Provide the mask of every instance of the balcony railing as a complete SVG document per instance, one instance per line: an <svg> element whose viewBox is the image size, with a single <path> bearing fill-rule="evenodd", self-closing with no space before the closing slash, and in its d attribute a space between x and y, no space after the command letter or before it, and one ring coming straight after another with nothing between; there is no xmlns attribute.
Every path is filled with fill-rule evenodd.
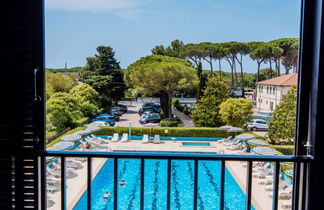
<svg viewBox="0 0 324 210"><path fill-rule="evenodd" d="M198 165L199 161L221 161L220 182L220 198L219 209L225 209L224 200L225 172L225 163L228 161L246 161L247 165L246 184L246 192L245 190L246 201L245 205L247 209L251 209L252 175L253 162L270 162L274 165L273 182L272 209L278 209L279 178L280 170L280 164L283 162L290 162L294 164L294 174L295 178L300 175L301 169L306 170L308 165L313 159L309 156L302 156L298 157L292 156L267 156L245 155L229 155L186 153L169 153L165 152L161 153L143 152L91 152L69 151L43 151L38 154L41 158L42 176L41 186L42 192L42 209L46 209L46 186L45 157L57 157L61 158L61 209L66 209L66 195L65 158L78 157L87 158L87 209L91 209L91 190L92 178L91 174L92 170L92 158L114 158L114 165L113 172L115 181L113 187L113 203L114 209L117 209L118 201L118 183L116 179L118 171L118 159L139 159L141 167L140 172L140 210L144 209L144 169L145 159L154 159L167 160L167 187L166 191L167 201L167 209L171 209L171 197L170 193L171 187L171 160L194 160L194 167L193 171L194 175L193 182L193 209L196 210L198 207ZM298 184L294 184L294 192L292 196L292 202L293 208L296 203L305 198L305 195L299 195L299 189L305 187Z"/></svg>

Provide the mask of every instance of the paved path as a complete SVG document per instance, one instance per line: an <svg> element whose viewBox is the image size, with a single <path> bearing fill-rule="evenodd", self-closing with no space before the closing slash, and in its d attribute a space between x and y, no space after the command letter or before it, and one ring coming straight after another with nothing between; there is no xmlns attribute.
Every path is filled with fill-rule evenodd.
<svg viewBox="0 0 324 210"><path fill-rule="evenodd" d="M184 125L184 127L195 127L194 123L192 119L190 117L174 108L172 109L174 110L172 110L175 115L180 118Z"/></svg>

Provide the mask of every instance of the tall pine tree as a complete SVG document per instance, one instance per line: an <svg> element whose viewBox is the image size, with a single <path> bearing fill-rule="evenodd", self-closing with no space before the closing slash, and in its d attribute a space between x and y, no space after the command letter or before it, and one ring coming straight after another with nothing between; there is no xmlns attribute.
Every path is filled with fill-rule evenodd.
<svg viewBox="0 0 324 210"><path fill-rule="evenodd" d="M81 80L86 83L92 86L99 94L99 99L101 104L103 108L108 108L115 101L121 100L124 96L126 86L123 79L123 73L118 62L115 57L115 53L111 47L107 46L98 46L97 49L97 54L93 57L87 58L87 62L86 66L81 69L80 74Z"/></svg>

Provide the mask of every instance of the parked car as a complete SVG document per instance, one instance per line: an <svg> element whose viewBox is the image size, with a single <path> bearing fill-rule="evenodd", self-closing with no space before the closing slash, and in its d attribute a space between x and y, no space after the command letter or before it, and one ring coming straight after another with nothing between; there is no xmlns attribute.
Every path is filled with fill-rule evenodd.
<svg viewBox="0 0 324 210"><path fill-rule="evenodd" d="M148 111L154 113L160 113L161 109L160 111L160 108L150 107L143 107L145 108L140 108L138 112L139 115L141 115L145 112Z"/></svg>
<svg viewBox="0 0 324 210"><path fill-rule="evenodd" d="M248 123L247 128L254 131L261 130L265 130L269 129L269 127L267 123L267 121L260 119L254 119Z"/></svg>
<svg viewBox="0 0 324 210"><path fill-rule="evenodd" d="M141 117L139 121L141 124L152 123L159 123L161 120L161 118L159 114L157 113L152 113L148 114L143 116L145 117Z"/></svg>
<svg viewBox="0 0 324 210"><path fill-rule="evenodd" d="M160 108L160 105L159 104L151 103L145 103L141 106L143 107L141 108L150 107Z"/></svg>
<svg viewBox="0 0 324 210"><path fill-rule="evenodd" d="M108 113L107 111L107 114L102 114L99 116L107 116L111 118L116 121L120 121L120 117L114 113Z"/></svg>
<svg viewBox="0 0 324 210"><path fill-rule="evenodd" d="M91 122L100 121L101 121L105 122L111 126L114 126L115 124L115 120L111 118L113 117L110 116L99 116L95 117L95 118L91 120Z"/></svg>
<svg viewBox="0 0 324 210"><path fill-rule="evenodd" d="M110 111L112 112L110 113L114 113L119 116L122 116L123 112L122 113L118 107L112 107Z"/></svg>
<svg viewBox="0 0 324 210"><path fill-rule="evenodd" d="M126 105L118 104L117 106L121 112L126 113L128 110Z"/></svg>

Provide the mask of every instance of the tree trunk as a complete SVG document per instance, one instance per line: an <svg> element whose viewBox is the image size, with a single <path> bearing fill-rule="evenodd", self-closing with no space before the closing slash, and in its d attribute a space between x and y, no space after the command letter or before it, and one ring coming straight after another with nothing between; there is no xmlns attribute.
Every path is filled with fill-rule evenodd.
<svg viewBox="0 0 324 210"><path fill-rule="evenodd" d="M272 78L272 62L270 58L269 62L270 66L270 73L269 77Z"/></svg>
<svg viewBox="0 0 324 210"><path fill-rule="evenodd" d="M210 62L209 60L210 65L211 75L213 74L213 68L212 61L212 57L210 57Z"/></svg>
<svg viewBox="0 0 324 210"><path fill-rule="evenodd" d="M278 61L278 76L282 75L281 74L281 73L280 70L281 72L280 68L281 58L279 58Z"/></svg>
<svg viewBox="0 0 324 210"><path fill-rule="evenodd" d="M239 83L238 82L238 78L236 68L236 63L234 58L233 61L233 66L235 77L235 85L236 83L235 87L237 87Z"/></svg>
<svg viewBox="0 0 324 210"><path fill-rule="evenodd" d="M169 116L168 101L169 97L168 99L168 95L165 91L161 91L160 94L160 102L161 108L165 116L165 117Z"/></svg>
<svg viewBox="0 0 324 210"><path fill-rule="evenodd" d="M220 80L222 80L221 71L221 59L218 59L219 63L219 74Z"/></svg>
<svg viewBox="0 0 324 210"><path fill-rule="evenodd" d="M172 95L170 91L167 92L168 96L168 109L169 111L168 116L170 122L172 119Z"/></svg>
<svg viewBox="0 0 324 210"><path fill-rule="evenodd" d="M241 83L242 97L244 96L244 80L243 67L243 63L242 59L243 61L242 54L240 54L240 63L239 61L241 72Z"/></svg>
<svg viewBox="0 0 324 210"><path fill-rule="evenodd" d="M257 74L256 82L260 81L259 80L260 66L261 63L258 61L257 64L258 65Z"/></svg>
<svg viewBox="0 0 324 210"><path fill-rule="evenodd" d="M240 64L241 70L241 83L242 97L244 96L244 78L243 71L243 67L242 63Z"/></svg>
<svg viewBox="0 0 324 210"><path fill-rule="evenodd" d="M234 74L233 63L230 61L233 59L226 57L225 59L229 64L231 68L231 88L234 89Z"/></svg>

